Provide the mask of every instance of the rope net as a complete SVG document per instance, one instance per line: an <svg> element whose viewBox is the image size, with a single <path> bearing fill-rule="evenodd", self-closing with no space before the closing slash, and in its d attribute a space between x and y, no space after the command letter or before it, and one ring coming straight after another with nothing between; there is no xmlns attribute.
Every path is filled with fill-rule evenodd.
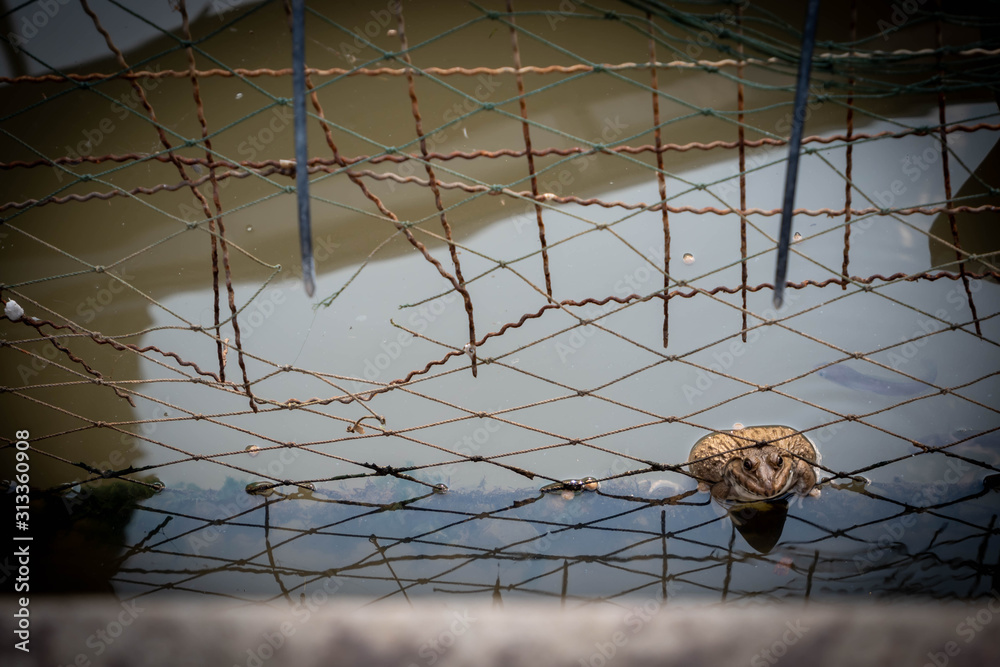
<svg viewBox="0 0 1000 667"><path fill-rule="evenodd" d="M314 4L307 15L311 193L320 299L307 300L300 288L295 230L287 7L280 2L214 4L198 19L178 0L179 28L166 30L144 5L83 0L65 8L111 59L87 67L49 62L37 37L20 27L41 5L25 2L5 14L12 63L2 114L3 389L5 467L14 470L15 430L30 430L33 526L54 561L45 585L56 591L111 588L126 600L186 591L233 599L301 603L334 593L377 600L421 595L554 598L574 604L688 596L741 601L846 596L972 598L997 587L998 356L997 172L999 18L991 7L974 17L930 5L824 6L810 89L786 303L771 307L773 266L802 17L773 3L471 4L443 9L396 2L349 10ZM695 442L710 433L759 424L787 424L817 445L821 497L726 508L699 493L686 461ZM159 32L151 47L125 47L135 26Z"/></svg>

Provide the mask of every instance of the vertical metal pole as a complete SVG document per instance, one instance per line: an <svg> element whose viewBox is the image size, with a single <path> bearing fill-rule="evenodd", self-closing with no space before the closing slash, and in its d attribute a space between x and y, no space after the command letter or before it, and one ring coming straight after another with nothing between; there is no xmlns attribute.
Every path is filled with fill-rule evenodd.
<svg viewBox="0 0 1000 667"><path fill-rule="evenodd" d="M296 185L302 274L305 291L309 297L313 296L315 291L315 269L313 256L310 211L308 161L305 70L305 0L292 0L293 77L293 99L296 169Z"/></svg>
<svg viewBox="0 0 1000 667"><path fill-rule="evenodd" d="M789 140L789 148L777 261L773 302L776 309L782 306L787 273L788 251L791 235L792 215L795 197L799 156L808 90L812 58L815 42L815 34L818 15L819 0L809 0L803 36L800 60L797 77L792 130Z"/></svg>

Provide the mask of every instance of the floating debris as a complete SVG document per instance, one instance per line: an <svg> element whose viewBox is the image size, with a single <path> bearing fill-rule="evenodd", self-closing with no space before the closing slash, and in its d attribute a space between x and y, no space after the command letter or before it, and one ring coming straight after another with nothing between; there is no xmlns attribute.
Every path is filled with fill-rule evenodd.
<svg viewBox="0 0 1000 667"><path fill-rule="evenodd" d="M682 258L683 263L689 265L694 263L695 259L694 255L690 253L685 253Z"/></svg>
<svg viewBox="0 0 1000 667"><path fill-rule="evenodd" d="M299 483L297 486L302 490L313 492L316 490L315 484L310 482L303 483Z"/></svg>
<svg viewBox="0 0 1000 667"><path fill-rule="evenodd" d="M802 240L802 236L799 232L795 232L792 238L792 243L796 243Z"/></svg>
<svg viewBox="0 0 1000 667"><path fill-rule="evenodd" d="M347 432L355 433L361 435L365 434L365 430L361 423L363 421L367 419L374 419L378 421L384 426L386 422L384 417L377 415L367 415L362 417L355 422L346 427Z"/></svg>
<svg viewBox="0 0 1000 667"><path fill-rule="evenodd" d="M466 343L463 348L463 352L471 359L474 359L476 349L475 346L470 343Z"/></svg>
<svg viewBox="0 0 1000 667"><path fill-rule="evenodd" d="M845 483L837 483L831 482L830 486L838 490L844 490L865 494L867 486L871 484L871 480L862 476L855 476L850 478Z"/></svg>
<svg viewBox="0 0 1000 667"><path fill-rule="evenodd" d="M269 482L260 481L248 483L245 489L246 492L251 495L269 496L274 493L273 483Z"/></svg>
<svg viewBox="0 0 1000 667"><path fill-rule="evenodd" d="M449 488L446 484L441 483L435 484L432 488L434 493L443 494L449 492Z"/></svg>
<svg viewBox="0 0 1000 667"><path fill-rule="evenodd" d="M394 37L398 35L398 31L395 29L389 29L386 34L390 37Z"/></svg>
<svg viewBox="0 0 1000 667"><path fill-rule="evenodd" d="M740 422L735 422L733 425L733 430L737 430L742 429L744 428L744 424Z"/></svg>
<svg viewBox="0 0 1000 667"><path fill-rule="evenodd" d="M166 486L162 481L157 480L157 481L152 482L151 486L153 487L153 493L158 494L165 490Z"/></svg>
<svg viewBox="0 0 1000 667"><path fill-rule="evenodd" d="M566 500L572 499L576 495L584 491L592 492L599 490L599 481L591 475L580 480L574 479L565 480L549 484L541 488L541 493L558 493Z"/></svg>
<svg viewBox="0 0 1000 667"><path fill-rule="evenodd" d="M12 321L18 321L25 314L23 309L15 300L11 299L6 302L4 310L6 316Z"/></svg>
<svg viewBox="0 0 1000 667"><path fill-rule="evenodd" d="M252 225L247 225L246 230L248 232L252 232L253 230L253 229Z"/></svg>
<svg viewBox="0 0 1000 667"><path fill-rule="evenodd" d="M251 444L244 449L252 457L256 457L260 451L260 447L254 444Z"/></svg>
<svg viewBox="0 0 1000 667"><path fill-rule="evenodd" d="M235 99L238 100L242 99L243 97L243 93L238 93L235 95Z"/></svg>

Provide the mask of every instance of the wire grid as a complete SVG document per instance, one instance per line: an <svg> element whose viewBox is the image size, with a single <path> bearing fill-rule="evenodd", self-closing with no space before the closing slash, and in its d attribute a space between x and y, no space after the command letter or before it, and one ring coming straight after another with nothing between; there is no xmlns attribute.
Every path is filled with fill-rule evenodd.
<svg viewBox="0 0 1000 667"><path fill-rule="evenodd" d="M811 305L792 314L767 313L750 300L774 285L748 280L752 262L774 248L765 222L780 211L747 206L748 179L767 165L748 166L749 150L785 145L784 135L753 126L744 90L763 86L748 69L790 76L795 68L798 30L764 6L690 3L685 10L641 2L607 8L580 2L556 11L473 7L480 15L434 35L413 37L406 30L410 6L390 5L400 48L391 52L338 22L333 11L310 6L309 19L341 30L377 56L342 67L309 68L313 129L320 128L331 155L309 159L314 184L347 177L363 198L356 204L324 201L391 224L461 299L469 328L458 345L397 325L415 337L448 350L388 382L277 363L244 348L238 315L273 283L281 268L228 240L225 218L293 190L278 177L292 175L297 165L285 159L240 160L213 149L213 141L248 119L288 104L256 83L262 77L290 78L290 68L240 69L220 61L192 34L184 1L177 4L185 26L168 54L186 56L188 68L150 68L152 60L130 64L87 0L80 2L121 68L115 72L62 72L2 79L14 91L44 82L64 84L63 92L104 97L101 82L128 81L142 105L129 113L146 122L159 147L129 154L58 156L26 144L0 124L4 137L37 157L1 163L6 173L40 168L60 171L67 182L48 194L1 204L7 235L30 240L79 263L79 270L20 281L7 276L2 294L36 315L7 323L4 357L52 363L72 379L3 388L8 396L72 418L78 426L33 436L31 455L63 464L80 477L45 489L78 506L105 480L117 479L158 494L153 502L139 502L108 577L128 598L182 590L248 600L219 582L237 571L253 579L271 600L305 602L319 591L359 593L376 600L422 592L543 596L584 603L694 591L729 601L877 590L881 595L975 596L996 585L996 514L980 503L996 484L995 460L958 453L960 444L981 441L1000 429L996 409L976 392L999 373L987 363L977 377L948 387L883 362L884 354L955 332L994 352L997 339L984 332L998 313L977 301L979 280L1000 277L992 255L963 249L956 216L995 216L996 185L971 174L982 191L968 196L952 192L953 136L969 133L993 143L1000 124L979 118L948 121L945 95L979 88L996 90L997 42L949 44L946 32L975 18L920 9L903 28L931 37L926 49L881 51L881 33L859 34L856 2L850 7L850 34L820 44L813 77L824 87L812 99L842 107L845 131L804 137L804 151L839 175L844 194L842 207L797 208L796 219L831 218L843 239L840 265L827 266L793 247L793 261L808 262L817 277L787 283L789 291L810 293ZM860 425L899 440L908 451L841 470L820 464L827 494L792 511L798 537L772 556L740 545L735 520L720 533L713 505L687 487L665 497L650 476L688 476L683 459L659 460L603 446L602 437L682 424L704 435L719 428L700 416L716 408L764 394L803 404L828 416L803 432L824 445L825 434ZM177 330L192 331L215 350L217 368L206 368L185 351L134 342L155 328L119 336L87 328L57 306L31 298L34 285L95 272L109 274L140 298L173 314ZM18 219L44 207L90 207L124 197L176 222L176 232L110 265L97 265L38 236ZM606 76L649 95L648 127L604 143L589 142L531 117L532 98L547 90ZM208 232L214 281L213 326L200 327L113 271L120 263L141 258L177 235ZM503 469L541 485L561 479L517 464L525 454L570 447L604 452L628 463L598 476L601 491L583 495L572 485L556 498L520 492L445 493L434 468L459 465ZM945 200L894 209L852 180L854 149L913 136L934 138L939 143ZM574 386L513 364L509 357L577 330L601 331L654 358L598 386ZM556 251L594 233L635 253L663 282L646 292L562 298ZM796 326L795 316L874 295L936 323L934 328L873 349L849 349ZM350 77L406 81L414 133L400 146L388 146L329 119L320 99ZM698 353L758 334L773 327L837 353L829 363L773 383L761 383L705 363ZM235 429L266 442L259 454L291 450L351 464L357 472L290 479L248 468L243 450L204 454L186 443L150 437L142 428L181 420L208 429ZM931 391L856 414L809 401L787 386L853 358ZM921 272L852 274L852 228L868 220L899 222L953 251L955 259ZM740 283L706 286L715 272L680 281L671 240L672 215L738 220ZM699 371L734 382L739 390L715 404L695 403L687 414L663 414L613 398L614 385L664 366ZM537 240L514 259L493 259L484 249L456 239L450 223L465 203L485 196L523 203L532 214ZM541 180L580 156L622 160L656 180L658 200L622 201L542 191ZM169 381L242 397L247 408L210 415L142 393L149 379L117 377L87 362L90 346L106 346L160 366ZM489 411L434 397L431 379L478 372L485 363L559 389L557 396ZM983 410L995 426L924 442L886 427L880 416L935 396L949 396ZM620 38L648 43L648 62L597 63L523 26L538 17L566 23L599 21ZM587 399L601 401L638 414L642 422L584 438L539 430L517 416L535 408ZM426 45L487 21L509 37L512 63L501 67L437 67L420 61ZM422 428L487 420L543 437L546 443L514 452L465 454L420 437ZM174 452L174 460L147 466L99 467L58 453L58 446L94 428ZM919 485L899 482L868 489L864 475L914 457L934 456L970 467L980 476L913 504ZM511 273L544 300L485 335L470 285L496 271ZM428 148L431 135L486 113L521 125L524 145L441 154ZM665 168L665 156L692 151L736 153L739 205L714 193L723 182L698 183ZM864 103L902 94L934 97L940 123L868 133L853 131L858 118L886 120ZM180 417L105 421L47 397L47 389L83 387L131 405L158 404ZM731 311L731 328L698 348L670 345L678 303L689 299L718 304ZM268 96L272 102L222 129L210 127L201 91L230 76ZM200 132L185 136L160 119L139 83L164 78L189 79ZM347 426L348 436L319 441L287 441L254 431L254 418L294 409ZM253 476L255 496L230 483L220 491L163 489L156 470L191 462ZM387 437L442 452L446 460L413 465L344 457L337 452L343 442ZM737 89L732 111L704 108L670 95L663 80L689 70L716 77ZM955 322L906 301L893 287L940 282L959 284L967 318ZM379 402L400 392L442 403L450 417L394 431ZM662 335L657 346L612 324L612 316L651 302L662 305ZM421 111L422 82L438 85L472 108L464 115L431 128ZM662 232L662 255L649 258L617 230L640 213L654 215ZM517 96L501 102L483 102L451 82L483 75L515 80ZM400 219L376 188L391 180L409 196L433 199L434 211L422 219ZM611 210L613 222L574 214L586 229L552 242L545 222L572 205ZM676 123L702 114L718 120L731 131L710 142L672 142ZM300 373L327 385L330 393L314 397L268 396L265 380ZM561 311L573 322L489 358L490 345ZM116 186L117 172L135 164L169 165L180 179L129 188ZM475 165L506 159L524 161L525 175L513 183L493 183L472 175ZM157 196L188 189L198 201L197 219L186 220L157 205ZM253 179L262 193L225 211L219 185L230 179ZM537 65L521 61L525 40L543 43L571 65ZM247 295L236 289L236 256L267 274ZM763 562L773 564L776 579L734 585L734 575ZM935 236L908 220L941 215L950 223L944 236ZM272 2L228 14L212 35L234 27ZM372 483L350 494L324 490L325 483L356 479ZM355 138L379 148L369 154L347 155L337 145ZM366 259L326 305L373 270ZM755 253L747 240L754 232L771 245ZM688 109L683 116L663 117L665 102ZM689 55L698 44L720 57L710 60ZM414 163L423 175L400 175L396 167ZM563 139L564 146L540 146L538 135ZM38 349L52 343L61 358L45 359ZM716 200L711 206L687 203L703 192ZM490 267L470 275L470 257ZM261 549L240 549L241 539L260 541ZM843 167L827 156L836 148L844 151ZM362 417L345 416L344 406L361 407ZM580 309L610 306L591 318ZM909 79L888 83L886 69ZM17 113L28 114L47 103L40 100ZM325 548L344 557L315 558Z"/></svg>

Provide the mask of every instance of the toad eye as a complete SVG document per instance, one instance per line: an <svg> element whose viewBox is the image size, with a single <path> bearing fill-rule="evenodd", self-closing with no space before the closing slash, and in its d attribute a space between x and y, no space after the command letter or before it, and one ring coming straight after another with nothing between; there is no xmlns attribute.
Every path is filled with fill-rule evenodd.
<svg viewBox="0 0 1000 667"><path fill-rule="evenodd" d="M743 462L743 466L744 470L749 471L753 470L754 466L753 462L748 459L744 459Z"/></svg>
<svg viewBox="0 0 1000 667"><path fill-rule="evenodd" d="M783 463L784 459L784 457L780 456L776 456L775 459L775 465L780 467Z"/></svg>

